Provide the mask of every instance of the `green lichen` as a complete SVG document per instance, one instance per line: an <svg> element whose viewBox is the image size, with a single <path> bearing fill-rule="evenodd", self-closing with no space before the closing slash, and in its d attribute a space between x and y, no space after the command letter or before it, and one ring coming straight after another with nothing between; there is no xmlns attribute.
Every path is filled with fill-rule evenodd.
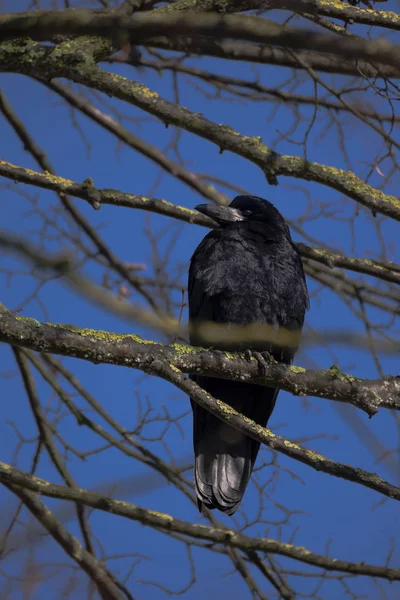
<svg viewBox="0 0 400 600"><path fill-rule="evenodd" d="M157 203L160 204L164 205L168 208L169 208L190 214L191 216L195 216L199 214L195 211L191 209L178 205L174 205L174 204L163 199L157 201Z"/></svg>
<svg viewBox="0 0 400 600"><path fill-rule="evenodd" d="M152 516L167 522L173 522L174 520L172 516L167 514L152 510L146 510L146 513L150 516Z"/></svg>
<svg viewBox="0 0 400 600"><path fill-rule="evenodd" d="M305 451L308 458L313 461L315 462L316 461L320 462L321 461L325 461L325 457L314 452L310 450L306 449Z"/></svg>
<svg viewBox="0 0 400 600"><path fill-rule="evenodd" d="M130 84L131 89L132 89L137 93L139 93L147 98L152 100L155 99L159 98L159 94L142 84L134 83L121 76L117 76L120 84L124 79L127 84Z"/></svg>
<svg viewBox="0 0 400 600"><path fill-rule="evenodd" d="M41 478L37 477L33 475L30 475L30 479L31 477L34 481L36 483L42 486L46 486L46 487L51 485L49 482Z"/></svg>
<svg viewBox="0 0 400 600"><path fill-rule="evenodd" d="M75 183L71 180L66 179L53 174L48 171L44 171L44 173L40 175L45 177L46 181L47 181L53 185L62 187L65 189ZM36 176L38 175L38 172L27 170L29 169L24 169L28 174Z"/></svg>
<svg viewBox="0 0 400 600"><path fill-rule="evenodd" d="M201 351L211 352L214 351L219 355L223 354L226 358L231 359L237 359L241 355L244 359L244 355L236 354L231 352L218 350L217 349L200 347L201 346L191 346L179 343L175 343L171 345L174 350L179 356L190 355L197 355Z"/></svg>
<svg viewBox="0 0 400 600"><path fill-rule="evenodd" d="M218 352L223 354L229 359L230 359L234 360L238 358L238 354L226 351L224 351L218 350ZM244 355L243 356L244 358Z"/></svg>
<svg viewBox="0 0 400 600"><path fill-rule="evenodd" d="M228 125L224 124L219 124L218 127L219 131L223 133L226 133L241 137L243 138L243 141L249 140L252 138L245 136L241 136L235 129Z"/></svg>
<svg viewBox="0 0 400 600"><path fill-rule="evenodd" d="M313 248L313 252L318 255L325 256L327 255L327 252L324 250L316 248Z"/></svg>
<svg viewBox="0 0 400 600"><path fill-rule="evenodd" d="M95 187L94 184L94 182L92 178L88 177L82 183L82 187L88 188L91 189Z"/></svg>
<svg viewBox="0 0 400 600"><path fill-rule="evenodd" d="M228 405L221 401L217 399L216 402L217 405L222 411L223 412L228 415L238 415L237 411ZM211 400L211 395L210 398Z"/></svg>
<svg viewBox="0 0 400 600"><path fill-rule="evenodd" d="M362 7L362 9L358 7L350 6L347 4L343 4L342 0L319 0L318 4L322 7L333 8L345 14L349 8L353 11L351 12L356 15L358 11L362 11L362 14L368 13L374 16L378 16L383 19L392 21L397 23L400 22L400 18L399 15L391 11L386 11L384 12L375 10L370 8ZM387 2L387 0L374 0L378 3L383 3Z"/></svg>
<svg viewBox="0 0 400 600"><path fill-rule="evenodd" d="M83 337L90 337L109 343L123 343L130 340L143 345L157 345L157 342L151 340L147 340L136 334L119 334L102 330L96 330L88 328L82 328L69 324L60 324L46 323L46 325L78 334Z"/></svg>
<svg viewBox="0 0 400 600"><path fill-rule="evenodd" d="M352 172L314 162L307 161L302 158L288 155L282 155L278 157L279 159L279 174L288 175L324 184L345 194L368 208L373 212L379 212L400 220L400 199L394 196L388 195L366 183Z"/></svg>
<svg viewBox="0 0 400 600"><path fill-rule="evenodd" d="M201 349L203 348L197 348L183 344L175 343L171 345L173 346L172 347L179 356L182 356L188 354L197 354L197 350Z"/></svg>
<svg viewBox="0 0 400 600"><path fill-rule="evenodd" d="M158 13L166 13L180 11L185 11L196 6L196 0L178 0L173 3L166 6L162 6L157 8L151 12Z"/></svg>
<svg viewBox="0 0 400 600"><path fill-rule="evenodd" d="M358 383L359 379L349 374L342 372L338 365L334 364L330 368L326 373L344 382L352 383L357 381Z"/></svg>
<svg viewBox="0 0 400 600"><path fill-rule="evenodd" d="M41 323L37 320L33 318L27 317L17 316L16 314L15 319L18 321L25 322L28 324L37 326L41 326Z"/></svg>
<svg viewBox="0 0 400 600"><path fill-rule="evenodd" d="M74 182L70 180L54 175L47 171L45 171L42 173L37 172L28 168L22 168L15 165L6 161L0 159L0 164L10 169L15 169L16 180L18 180L20 176L21 172L25 176L33 178L37 178L39 177L47 182L52 185L59 187L66 188L74 184Z"/></svg>
<svg viewBox="0 0 400 600"><path fill-rule="evenodd" d="M288 366L287 369L289 371L297 374L298 373L305 373L306 371L306 369L299 366L291 365L292 366Z"/></svg>
<svg viewBox="0 0 400 600"><path fill-rule="evenodd" d="M283 440L283 442L284 446L289 448L292 449L299 449L299 446L297 444L293 443L288 440Z"/></svg>
<svg viewBox="0 0 400 600"><path fill-rule="evenodd" d="M348 8L348 4L344 6L342 0L319 0L319 5L322 6L333 7L342 11L346 8Z"/></svg>
<svg viewBox="0 0 400 600"><path fill-rule="evenodd" d="M261 426L253 422L252 423L252 427L253 431L264 438L264 440L268 440L271 441L279 437L270 430L267 430Z"/></svg>

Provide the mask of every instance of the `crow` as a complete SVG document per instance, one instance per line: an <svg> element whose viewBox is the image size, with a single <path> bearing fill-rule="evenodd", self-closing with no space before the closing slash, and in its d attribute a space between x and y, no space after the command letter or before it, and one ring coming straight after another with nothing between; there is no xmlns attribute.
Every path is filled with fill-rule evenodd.
<svg viewBox="0 0 400 600"><path fill-rule="evenodd" d="M193 254L190 264L188 282L190 343L197 346L211 346L202 332L202 322L212 322L229 325L269 324L275 330L282 328L295 332L300 336L309 302L302 262L298 250L292 241L289 229L279 211L268 201L255 196L236 196L229 206L203 204L196 206L196 210L212 218L220 226L206 235ZM200 406L191 398L193 414L193 435L195 459L194 479L199 511L205 506L232 515L237 509L244 495L260 447L259 443L223 422ZM265 428L275 405L279 389L192 374L192 379L215 398L226 403L242 414ZM290 364L298 347L277 346L271 343L271 338L241 343L236 334L236 340L213 343L211 347L222 350L249 352L255 356L261 367L260 352L264 359L271 355L277 361Z"/></svg>

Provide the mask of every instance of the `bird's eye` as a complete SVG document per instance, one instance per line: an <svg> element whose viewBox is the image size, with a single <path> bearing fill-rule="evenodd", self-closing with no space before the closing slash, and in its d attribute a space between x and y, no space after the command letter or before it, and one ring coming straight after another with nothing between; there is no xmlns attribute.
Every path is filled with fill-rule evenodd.
<svg viewBox="0 0 400 600"><path fill-rule="evenodd" d="M246 210L242 213L246 216L250 216L252 213L252 211L250 210Z"/></svg>

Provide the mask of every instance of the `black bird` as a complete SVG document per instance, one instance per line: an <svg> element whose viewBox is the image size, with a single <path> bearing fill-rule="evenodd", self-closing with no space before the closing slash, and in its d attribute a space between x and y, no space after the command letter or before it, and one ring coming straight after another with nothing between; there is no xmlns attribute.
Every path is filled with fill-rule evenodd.
<svg viewBox="0 0 400 600"><path fill-rule="evenodd" d="M300 334L309 302L302 262L296 247L292 242L289 229L279 211L268 201L255 196L237 196L228 207L202 203L194 208L211 218L220 226L205 237L193 254L190 265L188 285L189 303L190 338L192 345L211 346L202 335L202 322L243 325L261 323L291 330ZM230 515L236 511L246 490L259 449L259 443L224 423L191 400L194 424L195 485L199 508L217 509ZM274 408L279 390L258 385L193 375L192 379L215 398L225 402L241 413L265 427ZM291 363L297 347L276 347L269 341L241 342L212 343L213 347L223 350L253 351L258 358L261 351L267 352L280 362Z"/></svg>

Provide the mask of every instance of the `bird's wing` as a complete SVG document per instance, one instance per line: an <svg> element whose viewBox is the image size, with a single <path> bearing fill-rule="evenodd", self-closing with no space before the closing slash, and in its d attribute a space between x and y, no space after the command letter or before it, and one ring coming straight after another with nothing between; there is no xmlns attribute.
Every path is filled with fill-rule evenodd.
<svg viewBox="0 0 400 600"><path fill-rule="evenodd" d="M206 297L204 287L201 279L193 277L190 272L189 279L188 289L189 305L189 319L191 320L205 317L211 317L210 312L212 312L209 301L204 302Z"/></svg>
<svg viewBox="0 0 400 600"><path fill-rule="evenodd" d="M189 324L194 325L195 323L215 321L215 305L211 298L206 295L203 282L201 278L195 278L190 270L189 272L188 292L189 304ZM189 338L192 345L202 345L200 331L191 326L189 332Z"/></svg>

